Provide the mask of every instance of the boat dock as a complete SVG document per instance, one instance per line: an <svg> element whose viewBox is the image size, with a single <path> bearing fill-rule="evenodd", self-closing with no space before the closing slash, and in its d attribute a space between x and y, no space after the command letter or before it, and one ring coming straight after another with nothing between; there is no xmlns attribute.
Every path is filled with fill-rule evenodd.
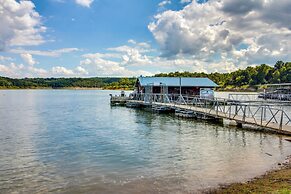
<svg viewBox="0 0 291 194"><path fill-rule="evenodd" d="M219 121L226 120L235 121L237 126L250 125L254 126L259 129L273 132L286 135L291 135L291 116L289 111L277 107L279 102L273 101L269 103L265 102L252 100L253 101L241 100L242 101L226 98L217 98L209 99L196 96L191 97L182 95L176 96L165 94L140 94L126 101L126 107L139 108L147 107L158 113L173 113L177 116L186 118L209 119ZM284 106L290 105L289 106L291 110L291 103L285 102Z"/></svg>
<svg viewBox="0 0 291 194"><path fill-rule="evenodd" d="M121 95L114 95L110 94L110 104L113 105L126 105L126 103L130 98L127 96L126 96L124 91L121 91Z"/></svg>

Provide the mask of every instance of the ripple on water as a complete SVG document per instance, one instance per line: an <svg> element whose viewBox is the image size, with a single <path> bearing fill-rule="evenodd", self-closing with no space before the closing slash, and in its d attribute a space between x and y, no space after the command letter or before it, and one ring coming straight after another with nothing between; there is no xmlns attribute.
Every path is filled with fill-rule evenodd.
<svg viewBox="0 0 291 194"><path fill-rule="evenodd" d="M159 115L144 111L122 107L109 107L109 94L115 91L33 90L24 90L10 91L0 90L0 193L22 192L27 193L92 193L96 192L107 193L133 193L142 192L153 193L160 192L169 193L190 192L224 183L244 180L262 173L291 152L291 145L280 136L242 130L235 128L230 128L207 122L183 120L167 115Z"/></svg>

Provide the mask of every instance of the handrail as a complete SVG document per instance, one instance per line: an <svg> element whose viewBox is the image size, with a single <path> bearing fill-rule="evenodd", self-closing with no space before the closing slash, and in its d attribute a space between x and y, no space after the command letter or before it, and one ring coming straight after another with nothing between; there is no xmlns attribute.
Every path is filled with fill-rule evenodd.
<svg viewBox="0 0 291 194"><path fill-rule="evenodd" d="M142 101L146 103L152 104L159 103L165 103L171 106L175 106L180 105L188 107L190 109L203 112L204 113L226 118L236 120L247 123L252 123L263 127L267 127L279 129L283 129L284 126L291 126L291 119L287 112L281 108L276 108L266 104L246 103L234 100L230 100L225 98L202 98L198 96L191 96L172 94L137 94L131 97L132 100L137 100Z"/></svg>
<svg viewBox="0 0 291 194"><path fill-rule="evenodd" d="M275 103L285 103L283 104L290 103L291 105L291 94L263 94L263 95L260 99L259 96L261 94L255 93L257 94L243 93L230 93L232 94L228 94L228 99L237 101L246 102L258 102ZM266 95L268 96L263 96Z"/></svg>

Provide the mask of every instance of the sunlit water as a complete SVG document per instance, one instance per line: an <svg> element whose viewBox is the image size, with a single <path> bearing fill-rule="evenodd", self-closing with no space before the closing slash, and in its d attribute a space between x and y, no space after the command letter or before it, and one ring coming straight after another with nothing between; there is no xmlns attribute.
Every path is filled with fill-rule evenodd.
<svg viewBox="0 0 291 194"><path fill-rule="evenodd" d="M145 111L120 107L109 107L109 93L117 93L113 91L75 90L1 90L0 95L0 193L44 193L48 192L57 193L145 193L168 192L172 193L195 192L224 183L243 181L263 173L291 153L291 142L285 141L283 136L267 134L222 126L218 124L193 120L178 119L170 115L160 115Z"/></svg>

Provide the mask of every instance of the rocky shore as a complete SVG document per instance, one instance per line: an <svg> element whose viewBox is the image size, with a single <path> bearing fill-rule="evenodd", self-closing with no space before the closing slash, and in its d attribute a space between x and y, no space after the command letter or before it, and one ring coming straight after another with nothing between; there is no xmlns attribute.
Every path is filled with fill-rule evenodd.
<svg viewBox="0 0 291 194"><path fill-rule="evenodd" d="M209 194L222 194L229 193L227 194L249 193L259 193L290 194L291 192L291 155L290 155L282 162L278 163L276 168L271 170L267 172L263 175L255 178L251 180L244 183L235 183L228 185L221 185L219 188L215 189L211 189L204 192L202 193Z"/></svg>

